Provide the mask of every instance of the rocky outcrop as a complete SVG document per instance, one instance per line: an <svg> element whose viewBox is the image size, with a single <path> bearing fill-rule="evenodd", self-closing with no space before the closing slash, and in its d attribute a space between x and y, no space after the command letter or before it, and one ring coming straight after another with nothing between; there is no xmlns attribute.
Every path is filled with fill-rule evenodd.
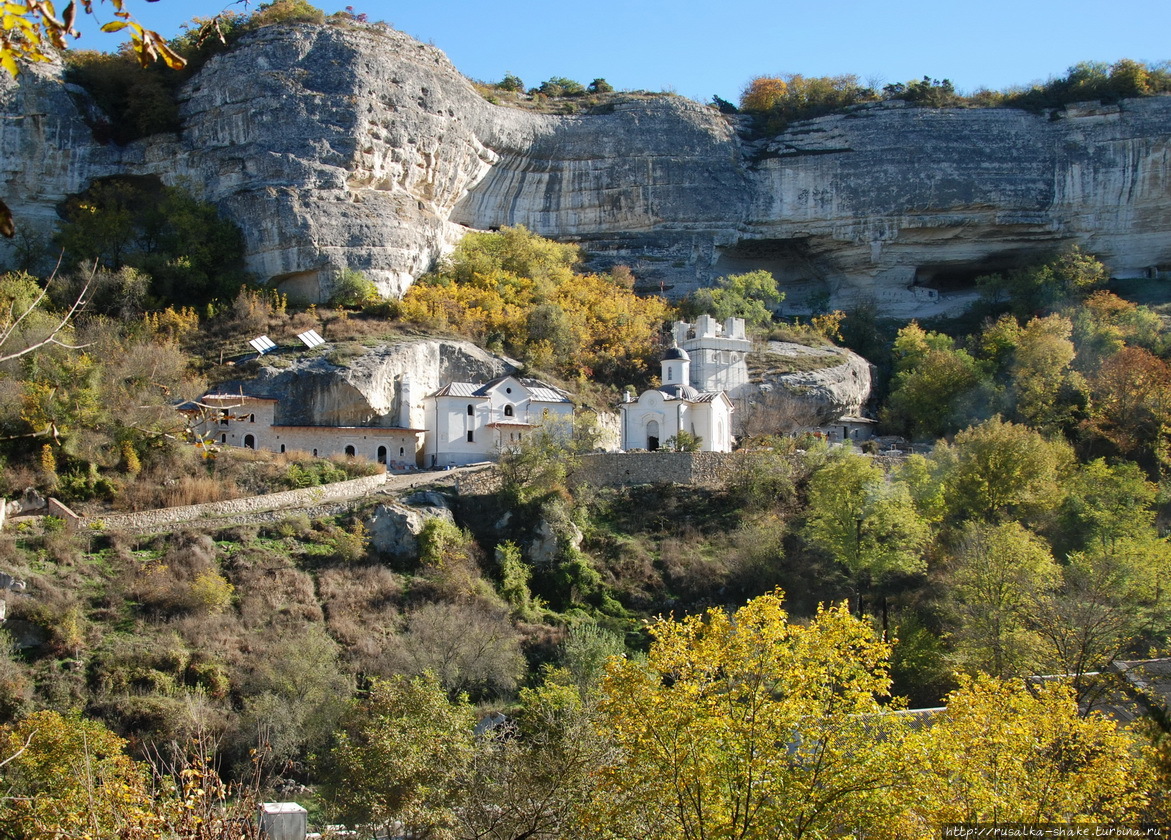
<svg viewBox="0 0 1171 840"><path fill-rule="evenodd" d="M428 493L405 499L403 503L383 503L374 508L364 522L373 549L381 555L401 560L418 558L418 536L429 519L441 518L454 523L454 516L444 500L438 494Z"/></svg>
<svg viewBox="0 0 1171 840"><path fill-rule="evenodd" d="M873 366L864 358L847 349L832 346L810 347L789 342L770 341L764 350L749 355L750 382L737 393L737 433L754 435L788 433L797 428L829 424L845 415L860 415L871 396Z"/></svg>
<svg viewBox="0 0 1171 840"><path fill-rule="evenodd" d="M328 353L300 354L291 362L282 357L263 357L253 377L224 383L218 388L221 392L279 399L274 416L276 425L346 425L425 428L422 399L452 381L484 382L518 370L519 362L490 354L471 343L459 340L419 338L378 345L353 358L332 362Z"/></svg>
<svg viewBox="0 0 1171 840"><path fill-rule="evenodd" d="M787 304L799 311L811 297L829 297L836 306L872 300L892 315L929 314L965 304L973 277L1077 242L1103 259L1115 275L1157 274L1171 268L1171 98L1160 97L1035 114L1009 109L924 109L884 103L795 125L778 138L752 139L745 124L677 96L619 98L606 113L555 117L496 106L482 99L439 51L381 25L272 26L247 37L233 52L212 59L184 90L183 132L118 148L95 143L85 125L86 96L60 83L60 67L32 68L18 84L0 79L0 176L4 196L27 231L50 224L57 201L104 174L153 174L216 202L245 232L249 266L256 274L307 300L326 297L337 268L360 268L387 294L400 293L467 229L523 224L542 234L583 243L597 264L628 262L645 287L680 294L725 272L770 268L788 293Z"/></svg>

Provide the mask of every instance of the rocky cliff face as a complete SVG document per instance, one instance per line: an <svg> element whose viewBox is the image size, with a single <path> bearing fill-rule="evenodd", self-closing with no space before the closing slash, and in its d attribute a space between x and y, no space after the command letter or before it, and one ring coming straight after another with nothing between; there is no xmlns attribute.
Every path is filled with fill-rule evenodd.
<svg viewBox="0 0 1171 840"><path fill-rule="evenodd" d="M220 385L220 391L279 399L274 422L283 425L361 425L424 429L422 400L451 381L485 382L516 371L519 363L487 353L469 342L440 339L416 339L378 346L359 356L335 364L325 355L302 354L292 363L282 363L281 357L266 357L252 376Z"/></svg>
<svg viewBox="0 0 1171 840"><path fill-rule="evenodd" d="M157 174L170 184L182 180L242 225L252 271L307 299L327 296L332 273L344 265L365 271L388 294L399 293L469 228L523 224L542 234L582 243L598 263L628 262L646 287L680 294L721 274L761 267L775 271L795 307L817 295L843 305L871 299L891 314L925 314L963 305L973 276L1076 242L1100 256L1117 276L1157 273L1171 266L1171 98L1163 97L1035 115L1013 110L929 110L886 104L801 123L776 139L746 140L745 126L679 97L629 98L603 114L547 117L485 102L439 51L384 27L272 27L257 33L231 53L213 59L185 89L183 133L116 148L94 143L82 119L86 97L61 85L59 68L33 69L18 84L0 80L0 175L5 198L28 230L51 223L56 202L102 174Z"/></svg>
<svg viewBox="0 0 1171 840"><path fill-rule="evenodd" d="M831 346L813 347L782 341L772 341L749 355L749 383L733 394L737 409L735 421L738 434L787 434L797 428L831 423L844 415L859 415L871 397L873 367L866 359L847 349Z"/></svg>

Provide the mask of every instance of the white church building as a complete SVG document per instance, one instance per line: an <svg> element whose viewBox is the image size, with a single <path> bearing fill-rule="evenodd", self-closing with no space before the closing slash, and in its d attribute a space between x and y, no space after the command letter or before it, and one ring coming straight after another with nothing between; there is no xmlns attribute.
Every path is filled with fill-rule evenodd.
<svg viewBox="0 0 1171 840"><path fill-rule="evenodd" d="M464 382L451 382L424 400L425 429L423 463L427 467L457 466L497 458L501 453L518 446L527 435L543 423L563 422L567 429L572 422L574 405L566 392L539 380L509 375L481 385Z"/></svg>
<svg viewBox="0 0 1171 840"><path fill-rule="evenodd" d="M691 360L686 350L674 346L666 352L662 360L662 385L658 388L645 391L634 401L625 402L620 405L623 449L656 451L682 431L699 438L701 451L732 452L732 426L733 404L724 390L700 391L691 385Z"/></svg>

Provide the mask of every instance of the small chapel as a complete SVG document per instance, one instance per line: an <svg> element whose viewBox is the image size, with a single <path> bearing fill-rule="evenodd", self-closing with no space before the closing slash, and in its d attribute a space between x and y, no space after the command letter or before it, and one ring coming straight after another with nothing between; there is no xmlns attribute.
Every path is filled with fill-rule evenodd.
<svg viewBox="0 0 1171 840"><path fill-rule="evenodd" d="M656 451L681 432L685 432L699 439L699 451L732 452L732 415L735 408L725 391L700 391L691 385L691 360L687 350L674 346L667 350L662 359L661 387L645 391L636 399L620 404L623 449Z"/></svg>

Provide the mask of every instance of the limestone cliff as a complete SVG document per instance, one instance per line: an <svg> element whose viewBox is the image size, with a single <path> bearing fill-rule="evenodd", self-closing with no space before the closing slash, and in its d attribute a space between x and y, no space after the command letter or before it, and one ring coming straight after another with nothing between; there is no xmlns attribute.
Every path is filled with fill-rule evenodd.
<svg viewBox="0 0 1171 840"><path fill-rule="evenodd" d="M220 391L279 399L274 422L284 425L359 425L424 428L422 400L450 381L484 382L518 370L517 362L485 352L468 341L419 338L370 348L366 353L350 359L331 361L327 352L301 354L291 362L281 357L265 357L250 376L219 385Z"/></svg>
<svg viewBox="0 0 1171 840"><path fill-rule="evenodd" d="M776 139L752 139L741 122L676 96L619 98L607 113L550 117L485 102L439 51L382 25L268 27L207 64L184 90L183 132L119 147L98 145L85 127L86 96L60 83L60 67L35 68L16 83L0 79L0 189L26 230L49 225L57 202L102 174L156 174L216 202L245 232L249 265L256 274L308 299L326 296L333 271L344 265L365 271L388 294L399 293L467 229L523 224L547 236L581 242L597 263L630 263L644 286L679 294L720 274L759 267L774 270L797 308L811 296L829 296L837 304L873 299L891 314L923 314L963 305L973 276L1077 242L1100 256L1117 276L1163 272L1171 261L1171 97L1131 100L1111 107L1083 106L1041 115L1008 109L921 109L886 103L798 124Z"/></svg>

